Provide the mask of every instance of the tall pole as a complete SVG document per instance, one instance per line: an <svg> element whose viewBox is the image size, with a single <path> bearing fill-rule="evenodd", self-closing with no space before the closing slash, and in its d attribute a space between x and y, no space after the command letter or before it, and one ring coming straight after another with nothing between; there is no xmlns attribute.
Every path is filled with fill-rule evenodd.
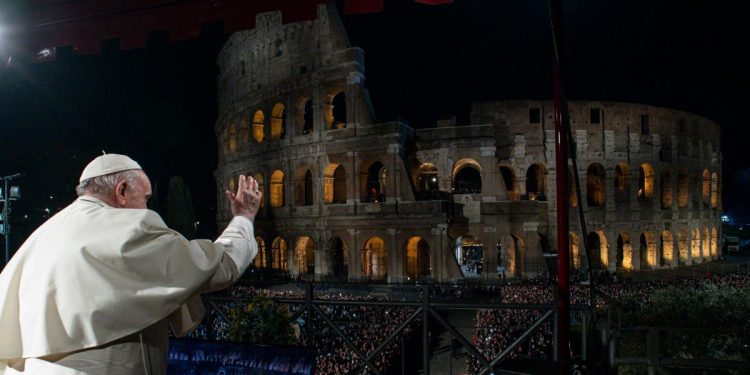
<svg viewBox="0 0 750 375"><path fill-rule="evenodd" d="M562 72L562 49L563 45L562 32L562 0L549 0L549 9L554 51L553 78L556 166L556 192L557 244L557 352L558 374L568 374L570 369L569 337L570 333L570 293L569 270L569 244L568 199L568 131L569 121L563 89Z"/></svg>

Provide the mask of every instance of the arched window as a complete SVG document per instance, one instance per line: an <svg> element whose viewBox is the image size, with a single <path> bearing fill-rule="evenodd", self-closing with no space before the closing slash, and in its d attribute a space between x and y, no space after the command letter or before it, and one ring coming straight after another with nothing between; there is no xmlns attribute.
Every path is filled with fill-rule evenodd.
<svg viewBox="0 0 750 375"><path fill-rule="evenodd" d="M362 255L362 263L364 276L374 279L384 279L387 275L387 266L388 252L384 241L379 237L372 237L366 241L361 251Z"/></svg>
<svg viewBox="0 0 750 375"><path fill-rule="evenodd" d="M363 166L367 168L361 171L360 178L360 193L361 201L366 202L385 202L386 198L385 192L386 194L387 171L382 163L378 161L364 163Z"/></svg>
<svg viewBox="0 0 750 375"><path fill-rule="evenodd" d="M703 203L705 207L708 207L710 201L711 187L710 173L707 169L703 171L702 178L702 191Z"/></svg>
<svg viewBox="0 0 750 375"><path fill-rule="evenodd" d="M620 163L615 167L614 190L614 194L615 202L621 204L627 204L629 201L629 194L630 190L629 186L629 166L624 163Z"/></svg>
<svg viewBox="0 0 750 375"><path fill-rule="evenodd" d="M455 244L455 257L465 278L474 278L478 277L482 274L484 265L483 260L483 243L475 237L470 235L464 235L457 238Z"/></svg>
<svg viewBox="0 0 750 375"><path fill-rule="evenodd" d="M312 174L309 169L304 176L304 205L309 206L313 204L313 187Z"/></svg>
<svg viewBox="0 0 750 375"><path fill-rule="evenodd" d="M280 207L284 205L284 188L285 190L284 174L281 170L276 170L271 174L270 203L271 207Z"/></svg>
<svg viewBox="0 0 750 375"><path fill-rule="evenodd" d="M258 252L256 256L253 261L253 266L257 268L266 268L266 262L267 258L265 241L261 237L257 236L255 239L257 243L258 247Z"/></svg>
<svg viewBox="0 0 750 375"><path fill-rule="evenodd" d="M272 107L271 118L271 140L278 140L284 138L286 130L286 115L285 108L284 104L279 102Z"/></svg>
<svg viewBox="0 0 750 375"><path fill-rule="evenodd" d="M547 183L546 178L546 168L541 164L533 164L528 168L526 176L526 196L528 200L535 200L546 201L546 187Z"/></svg>
<svg viewBox="0 0 750 375"><path fill-rule="evenodd" d="M697 227L691 230L691 257L694 264L700 263L702 259L701 254L701 242L700 231Z"/></svg>
<svg viewBox="0 0 750 375"><path fill-rule="evenodd" d="M670 231L664 230L661 237L661 258L659 261L659 265L662 266L672 265L674 261L674 241L672 233Z"/></svg>
<svg viewBox="0 0 750 375"><path fill-rule="evenodd" d="M632 248L629 234L623 232L619 234L617 241L616 258L616 270L629 269L627 270L633 269L632 252Z"/></svg>
<svg viewBox="0 0 750 375"><path fill-rule="evenodd" d="M313 104L312 99L307 99L303 104L302 109L302 134L312 134L314 127Z"/></svg>
<svg viewBox="0 0 750 375"><path fill-rule="evenodd" d="M711 194L710 198L711 202L711 207L713 208L717 208L718 206L718 196L719 192L718 185L718 176L716 173L712 173L711 178Z"/></svg>
<svg viewBox="0 0 750 375"><path fill-rule="evenodd" d="M240 145L243 145L248 144L249 140L249 136L250 128L248 119L247 115L243 115L240 121L239 127L240 131Z"/></svg>
<svg viewBox="0 0 750 375"><path fill-rule="evenodd" d="M297 239L295 247L295 254L296 266L298 274L315 274L315 247L311 238L307 236L302 236Z"/></svg>
<svg viewBox="0 0 750 375"><path fill-rule="evenodd" d="M653 168L649 163L645 163L640 166L639 171L639 185L638 198L640 202L645 203L649 203L653 196L654 190L654 173Z"/></svg>
<svg viewBox="0 0 750 375"><path fill-rule="evenodd" d="M416 183L418 195L417 199L439 199L440 196L439 191L439 180L438 169L431 163L422 163L418 169L418 174Z"/></svg>
<svg viewBox="0 0 750 375"><path fill-rule="evenodd" d="M571 231L569 234L570 252L569 250L572 267L574 269L579 269L581 266L581 244L577 234Z"/></svg>
<svg viewBox="0 0 750 375"><path fill-rule="evenodd" d="M347 199L347 176L344 167L336 163L332 163L325 169L324 178L324 201L328 204L345 204Z"/></svg>
<svg viewBox="0 0 750 375"><path fill-rule="evenodd" d="M689 180L687 172L685 169L679 169L678 174L677 186L678 202L678 208L685 208L688 206L689 198Z"/></svg>
<svg viewBox="0 0 750 375"><path fill-rule="evenodd" d="M587 170L587 205L590 207L605 207L605 191L604 189L606 180L604 167L601 164L595 163L589 166Z"/></svg>
<svg viewBox="0 0 750 375"><path fill-rule="evenodd" d="M593 231L587 237L587 244L591 252L593 265L591 265L593 269L607 269L609 264L608 249L606 237L603 231Z"/></svg>
<svg viewBox="0 0 750 375"><path fill-rule="evenodd" d="M429 277L431 272L430 261L430 251L429 246L423 238L416 236L410 238L407 243L405 252L406 258L406 266L407 276L412 280L416 280L425 277Z"/></svg>
<svg viewBox="0 0 750 375"><path fill-rule="evenodd" d="M329 248L331 252L333 261L333 275L336 277L346 277L348 274L348 260L347 249L345 243L338 237L333 237L329 239Z"/></svg>
<svg viewBox="0 0 750 375"><path fill-rule="evenodd" d="M671 174L669 170L665 169L662 173L661 182L661 209L670 209L673 203L672 184Z"/></svg>
<svg viewBox="0 0 750 375"><path fill-rule="evenodd" d="M344 92L340 92L333 97L332 104L332 120L330 123L331 128L338 129L345 128L347 123L347 114L346 97Z"/></svg>
<svg viewBox="0 0 750 375"><path fill-rule="evenodd" d="M265 137L264 129L264 125L265 117L262 111L258 109L255 113L253 117L253 137L257 143L262 143Z"/></svg>
<svg viewBox="0 0 750 375"><path fill-rule="evenodd" d="M678 264L681 265L688 265L689 249L689 242L688 238L687 231L683 229L678 232L678 249L679 253Z"/></svg>
<svg viewBox="0 0 750 375"><path fill-rule="evenodd" d="M313 204L313 188L312 173L305 163L302 166L298 167L294 174L293 187L293 204L296 206L308 206Z"/></svg>
<svg viewBox="0 0 750 375"><path fill-rule="evenodd" d="M462 159L455 164L453 170L453 188L452 192L455 194L480 194L482 187L482 171L480 165L475 161L471 159Z"/></svg>
<svg viewBox="0 0 750 375"><path fill-rule="evenodd" d="M287 259L287 245L285 240L281 237L277 237L272 244L273 268L279 270L288 270Z"/></svg>
<svg viewBox="0 0 750 375"><path fill-rule="evenodd" d="M639 246L639 253L640 269L644 270L647 269L652 269L658 267L657 260L655 244L655 237L654 233L650 232L643 232L640 237Z"/></svg>

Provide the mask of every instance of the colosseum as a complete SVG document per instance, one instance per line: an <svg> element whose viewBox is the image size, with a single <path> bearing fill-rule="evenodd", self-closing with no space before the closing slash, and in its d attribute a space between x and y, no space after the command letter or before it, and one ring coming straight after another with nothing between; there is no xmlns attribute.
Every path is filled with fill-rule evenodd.
<svg viewBox="0 0 750 375"><path fill-rule="evenodd" d="M555 168L553 106L549 101L517 100L472 103L470 124L456 124L455 120L438 121L433 128L414 129L402 122L376 122L365 80L364 51L350 44L335 8L320 6L316 20L282 25L281 13L259 14L254 29L231 35L217 58L219 113L215 128L219 144L219 165L215 173L218 192L233 188L238 174L253 175L262 185L264 200L256 222L256 234L261 251L254 266L285 270L294 276L309 274L318 279L377 280L391 282L407 282L426 278L441 281L475 279L484 281L530 277L546 271L545 254L556 253ZM718 258L721 204L721 162L719 125L705 118L677 110L640 104L594 101L569 102L581 192L580 202L572 184L570 199L571 268L584 267L583 240L587 240L592 250L592 267L608 271L661 269L705 262ZM583 238L578 221L578 205L582 206L589 232ZM217 212L220 227L229 220L228 209Z"/></svg>

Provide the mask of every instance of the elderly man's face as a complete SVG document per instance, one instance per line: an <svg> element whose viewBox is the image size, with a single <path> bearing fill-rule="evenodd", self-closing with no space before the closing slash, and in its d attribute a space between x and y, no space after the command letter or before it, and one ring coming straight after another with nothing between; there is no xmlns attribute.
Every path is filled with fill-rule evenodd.
<svg viewBox="0 0 750 375"><path fill-rule="evenodd" d="M125 191L125 203L123 208L132 208L145 209L148 200L152 194L152 190L150 181L146 174L140 170L138 179L134 186L129 186Z"/></svg>

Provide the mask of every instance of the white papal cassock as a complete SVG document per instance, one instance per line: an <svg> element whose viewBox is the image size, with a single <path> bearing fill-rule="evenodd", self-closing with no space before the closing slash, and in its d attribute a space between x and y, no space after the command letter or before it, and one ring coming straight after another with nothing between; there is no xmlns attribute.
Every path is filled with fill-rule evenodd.
<svg viewBox="0 0 750 375"><path fill-rule="evenodd" d="M0 374L162 374L166 372L167 330L170 325L175 335L182 336L196 327L205 313L198 294L227 287L244 272L258 252L251 220L236 216L217 240L186 240L183 236L167 227L158 214L150 210L114 208L95 198L83 196L51 218L31 235L0 274Z"/></svg>

